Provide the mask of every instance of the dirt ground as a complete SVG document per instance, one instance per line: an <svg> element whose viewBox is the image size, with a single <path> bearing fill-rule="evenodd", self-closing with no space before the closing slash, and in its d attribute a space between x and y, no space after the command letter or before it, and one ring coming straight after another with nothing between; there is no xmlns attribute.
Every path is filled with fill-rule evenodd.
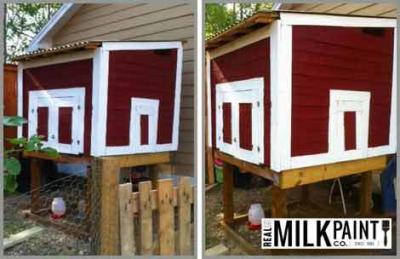
<svg viewBox="0 0 400 259"><path fill-rule="evenodd" d="M344 215L341 201L339 193L336 190L331 204L328 203L330 186L332 182L323 182L318 184L310 185L309 191L310 202L300 202L302 188L292 189L288 191L288 217L320 217L324 218L343 217L357 217L359 195L356 187L348 188L344 187L347 211L347 215ZM228 247L228 255L245 255L246 253L235 243L225 237L223 230L219 223L222 217L222 186L219 185L206 192L206 213L206 250L221 243ZM238 215L246 213L251 203L261 203L265 210L271 207L271 202L270 187L261 187L246 189L234 187L234 206L235 211ZM252 243L256 247L260 247L261 238L260 231L249 230L245 223L236 229L246 240ZM392 250L366 251L371 255L395 255L395 246ZM373 216L382 217L379 211L373 210ZM356 255L358 252L339 252L339 254L349 254ZM396 244L395 235L395 231L392 232L393 244ZM393 229L396 229L395 222L393 220ZM328 252L320 250L320 253L326 254ZM378 201L374 200L375 208ZM337 249L334 253L338 253Z"/></svg>

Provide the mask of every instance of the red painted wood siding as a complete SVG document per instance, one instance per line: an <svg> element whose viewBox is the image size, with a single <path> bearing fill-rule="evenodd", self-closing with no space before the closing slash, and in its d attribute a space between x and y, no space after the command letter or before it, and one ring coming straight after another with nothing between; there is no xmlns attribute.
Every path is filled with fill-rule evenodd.
<svg viewBox="0 0 400 259"><path fill-rule="evenodd" d="M249 45L224 55L211 60L210 68L211 70L211 88L212 130L213 146L215 147L216 143L215 138L216 135L215 128L215 85L219 83L229 82L249 79L257 77L264 77L264 105L265 109L264 114L264 156L265 154L264 163L267 167L270 163L270 71L270 42L268 38ZM244 128L243 130L244 135L251 136L251 128Z"/></svg>
<svg viewBox="0 0 400 259"><path fill-rule="evenodd" d="M90 155L91 128L92 106L92 59L86 59L88 60L83 60L58 64L44 66L32 68L24 69L23 74L23 115L26 119L28 116L28 94L30 90L45 90L76 87L85 87L85 109L84 142L84 154ZM62 136L70 134L67 131L72 128L66 125L64 127L60 127L60 132ZM23 135L27 137L27 124L23 128Z"/></svg>
<svg viewBox="0 0 400 259"><path fill-rule="evenodd" d="M360 28L329 27L317 26L293 26L293 33L292 117L292 156L308 155L328 152L329 93L330 89L365 91L371 92L369 131L369 147L383 146L389 144L389 138L392 77L393 47L393 28L367 30Z"/></svg>
<svg viewBox="0 0 400 259"><path fill-rule="evenodd" d="M147 50L126 50L122 51L110 51L109 60L109 75L107 119L106 146L120 146L129 145L129 125L131 109L131 98L135 97L156 99L160 100L159 109L157 143L162 144L171 143L172 139L176 74L177 54L176 50L159 51Z"/></svg>
<svg viewBox="0 0 400 259"><path fill-rule="evenodd" d="M5 64L3 69L4 73L3 97L4 105L4 116L17 116L17 66L9 64ZM7 139L17 137L17 131L16 127L4 127L4 133L3 140L5 149L11 149L12 146Z"/></svg>
<svg viewBox="0 0 400 259"><path fill-rule="evenodd" d="M345 150L352 150L356 149L356 112L344 112L344 124L345 144Z"/></svg>

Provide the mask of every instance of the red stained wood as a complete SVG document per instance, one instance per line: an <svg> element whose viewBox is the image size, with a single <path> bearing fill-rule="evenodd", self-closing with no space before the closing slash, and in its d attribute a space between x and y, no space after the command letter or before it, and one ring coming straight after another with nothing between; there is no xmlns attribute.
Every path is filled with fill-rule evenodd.
<svg viewBox="0 0 400 259"><path fill-rule="evenodd" d="M252 126L252 104L250 103L240 103L239 106L239 144L241 148L249 150L252 150L253 146L252 141L252 130L251 132Z"/></svg>
<svg viewBox="0 0 400 259"><path fill-rule="evenodd" d="M4 64L4 87L3 91L4 97L4 116L17 116L17 66L9 64ZM6 139L17 137L17 131L16 127L4 127L4 145L5 149L9 149L12 147Z"/></svg>
<svg viewBox="0 0 400 259"><path fill-rule="evenodd" d="M148 115L141 115L140 117L141 137L141 142L140 140L141 145L147 145L149 143L148 136L149 126Z"/></svg>
<svg viewBox="0 0 400 259"><path fill-rule="evenodd" d="M111 51L109 57L109 82L108 96L106 146L120 146L129 144L129 127L131 103L131 98L136 97L156 99L160 100L159 109L159 115L157 139L158 144L172 143L172 135L174 112L174 106L176 75L177 50L158 51L148 50L130 50L128 51Z"/></svg>
<svg viewBox="0 0 400 259"><path fill-rule="evenodd" d="M24 69L23 74L23 83L24 87L23 92L23 116L27 119L28 111L28 98L30 90L42 90L64 88L81 87L85 87L85 105L84 140L84 153L89 156L90 152L91 128L92 106L92 59L91 59L77 61L64 63L32 68ZM68 131L72 127L65 126L60 129L62 134L69 134L63 130ZM27 124L23 128L23 132L24 136L27 136Z"/></svg>
<svg viewBox="0 0 400 259"><path fill-rule="evenodd" d="M231 128L232 122L232 110L231 103L223 103L222 107L223 127L223 142L232 144L232 126Z"/></svg>
<svg viewBox="0 0 400 259"><path fill-rule="evenodd" d="M215 86L219 83L229 82L249 79L257 77L264 77L264 105L265 109L264 116L264 145L265 149L264 152L265 156L264 160L264 164L268 166L270 163L270 71L270 42L268 38L249 45L219 57L212 60L210 65L211 73L211 102L212 112L211 116L213 135L213 147L216 143L215 139L216 135L215 128ZM251 136L251 128L243 128L242 131L244 136Z"/></svg>
<svg viewBox="0 0 400 259"><path fill-rule="evenodd" d="M59 110L59 123L58 142L60 143L67 144L71 144L72 142L72 116L73 108L71 107L60 107Z"/></svg>
<svg viewBox="0 0 400 259"><path fill-rule="evenodd" d="M329 89L365 91L371 92L369 132L369 147L383 146L389 144L389 138L392 77L393 43L393 28L383 28L380 34L367 32L361 28L328 27L318 26L293 26L293 35L292 116L292 156L308 155L328 152L329 93Z"/></svg>
<svg viewBox="0 0 400 259"><path fill-rule="evenodd" d="M38 107L37 111L38 115L38 120L37 135L45 137L43 139L44 141L48 141L48 116L49 112L48 107Z"/></svg>
<svg viewBox="0 0 400 259"><path fill-rule="evenodd" d="M356 149L356 112L344 112L344 121L345 141L345 150L352 150Z"/></svg>

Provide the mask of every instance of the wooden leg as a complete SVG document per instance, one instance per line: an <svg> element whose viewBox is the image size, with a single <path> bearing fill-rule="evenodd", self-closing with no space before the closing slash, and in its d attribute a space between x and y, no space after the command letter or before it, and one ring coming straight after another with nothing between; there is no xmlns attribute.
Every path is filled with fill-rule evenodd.
<svg viewBox="0 0 400 259"><path fill-rule="evenodd" d="M100 166L101 178L101 191L100 226L100 251L101 255L117 255L120 253L119 234L119 205L118 201L119 193L118 195L119 181L120 167L112 161L101 160Z"/></svg>
<svg viewBox="0 0 400 259"><path fill-rule="evenodd" d="M370 215L371 211L372 203L372 172L366 172L361 174L361 178L360 199L360 213L362 216L366 216Z"/></svg>
<svg viewBox="0 0 400 259"><path fill-rule="evenodd" d="M302 191L301 196L301 202L303 203L307 203L309 201L310 191L309 185L305 185L301 186Z"/></svg>
<svg viewBox="0 0 400 259"><path fill-rule="evenodd" d="M40 209L40 198L41 178L41 169L42 161L36 158L32 158L30 162L31 184L31 212L33 213L37 213Z"/></svg>
<svg viewBox="0 0 400 259"><path fill-rule="evenodd" d="M207 149L206 147L207 163L207 183L210 184L214 184L215 182L214 166L213 149L208 147Z"/></svg>
<svg viewBox="0 0 400 259"><path fill-rule="evenodd" d="M272 218L283 218L287 217L287 213L286 194L286 190L274 185L272 185L271 193L272 195L272 211L271 209Z"/></svg>
<svg viewBox="0 0 400 259"><path fill-rule="evenodd" d="M227 163L223 163L223 204L224 222L230 225L233 221L234 212L233 203L233 166Z"/></svg>
<svg viewBox="0 0 400 259"><path fill-rule="evenodd" d="M157 189L157 182L158 184L157 180L159 179L159 171L156 165L150 165L149 168L149 176L152 183L152 189Z"/></svg>

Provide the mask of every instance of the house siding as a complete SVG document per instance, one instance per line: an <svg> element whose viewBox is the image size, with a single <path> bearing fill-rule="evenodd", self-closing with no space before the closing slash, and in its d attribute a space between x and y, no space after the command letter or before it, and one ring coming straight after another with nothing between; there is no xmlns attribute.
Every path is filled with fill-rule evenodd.
<svg viewBox="0 0 400 259"><path fill-rule="evenodd" d="M53 45L59 45L79 41L90 40L113 41L174 41L178 40L184 42L183 59L182 90L180 122L179 143L178 151L174 157L176 167L174 171L178 174L193 175L194 163L194 106L194 36L195 32L194 25L194 6L190 4L179 3L159 4L97 4L83 5L77 12L53 38Z"/></svg>

